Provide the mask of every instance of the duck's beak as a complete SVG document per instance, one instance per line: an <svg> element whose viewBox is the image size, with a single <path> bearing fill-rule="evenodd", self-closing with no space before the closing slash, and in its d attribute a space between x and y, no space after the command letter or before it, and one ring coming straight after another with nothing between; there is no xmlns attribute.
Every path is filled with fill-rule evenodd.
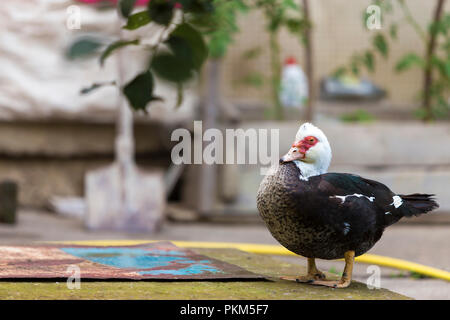
<svg viewBox="0 0 450 320"><path fill-rule="evenodd" d="M299 143L294 143L289 152L282 157L280 158L279 163L282 164L288 162L290 162L296 160L301 160L305 158L305 156L306 150L301 146L301 142Z"/></svg>

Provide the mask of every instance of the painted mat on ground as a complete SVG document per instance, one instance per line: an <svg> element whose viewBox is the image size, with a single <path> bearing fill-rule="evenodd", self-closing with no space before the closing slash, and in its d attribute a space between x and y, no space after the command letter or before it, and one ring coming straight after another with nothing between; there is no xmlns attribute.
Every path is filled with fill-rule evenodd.
<svg viewBox="0 0 450 320"><path fill-rule="evenodd" d="M263 277L231 264L198 254L191 250L178 247L169 242L156 242L135 246L82 246L66 245L0 246L0 279L58 279L73 276L79 271L81 279L124 279L141 280L145 279L166 280L177 280L182 279L191 280L232 279L263 279Z"/></svg>

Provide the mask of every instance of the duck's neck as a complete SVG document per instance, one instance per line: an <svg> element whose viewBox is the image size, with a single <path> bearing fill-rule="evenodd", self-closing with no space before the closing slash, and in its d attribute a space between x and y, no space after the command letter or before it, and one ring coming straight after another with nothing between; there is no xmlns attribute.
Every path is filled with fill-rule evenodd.
<svg viewBox="0 0 450 320"><path fill-rule="evenodd" d="M327 171L327 167L321 165L316 163L309 163L297 160L294 160L294 162L297 167L300 171L300 176L298 177L302 180L308 181L309 177L310 177L326 173Z"/></svg>

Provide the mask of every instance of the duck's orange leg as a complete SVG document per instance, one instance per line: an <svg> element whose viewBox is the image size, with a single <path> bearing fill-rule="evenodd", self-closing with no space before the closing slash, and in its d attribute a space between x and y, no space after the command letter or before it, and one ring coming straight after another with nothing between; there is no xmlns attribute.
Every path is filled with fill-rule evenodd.
<svg viewBox="0 0 450 320"><path fill-rule="evenodd" d="M310 284L316 285L320 285L335 288L344 288L348 287L351 283L353 267L355 252L353 251L347 251L345 254L345 266L343 274L340 280L334 281L319 281L321 280L309 282L311 283Z"/></svg>

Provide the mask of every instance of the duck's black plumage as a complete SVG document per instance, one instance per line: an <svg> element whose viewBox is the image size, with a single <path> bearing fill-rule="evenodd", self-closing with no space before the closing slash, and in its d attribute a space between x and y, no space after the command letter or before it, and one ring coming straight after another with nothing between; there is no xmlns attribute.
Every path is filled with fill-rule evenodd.
<svg viewBox="0 0 450 320"><path fill-rule="evenodd" d="M439 206L428 194L397 195L388 188L384 184L355 175L343 173L328 173L310 177L306 179L300 179L301 172L294 162L287 162L279 166L274 174L266 176L261 184L257 197L257 207L262 218L275 239L288 249L303 256L311 258L332 259L343 258L346 251L353 250L357 256L366 252L379 240L385 228L404 217L425 213Z"/></svg>

